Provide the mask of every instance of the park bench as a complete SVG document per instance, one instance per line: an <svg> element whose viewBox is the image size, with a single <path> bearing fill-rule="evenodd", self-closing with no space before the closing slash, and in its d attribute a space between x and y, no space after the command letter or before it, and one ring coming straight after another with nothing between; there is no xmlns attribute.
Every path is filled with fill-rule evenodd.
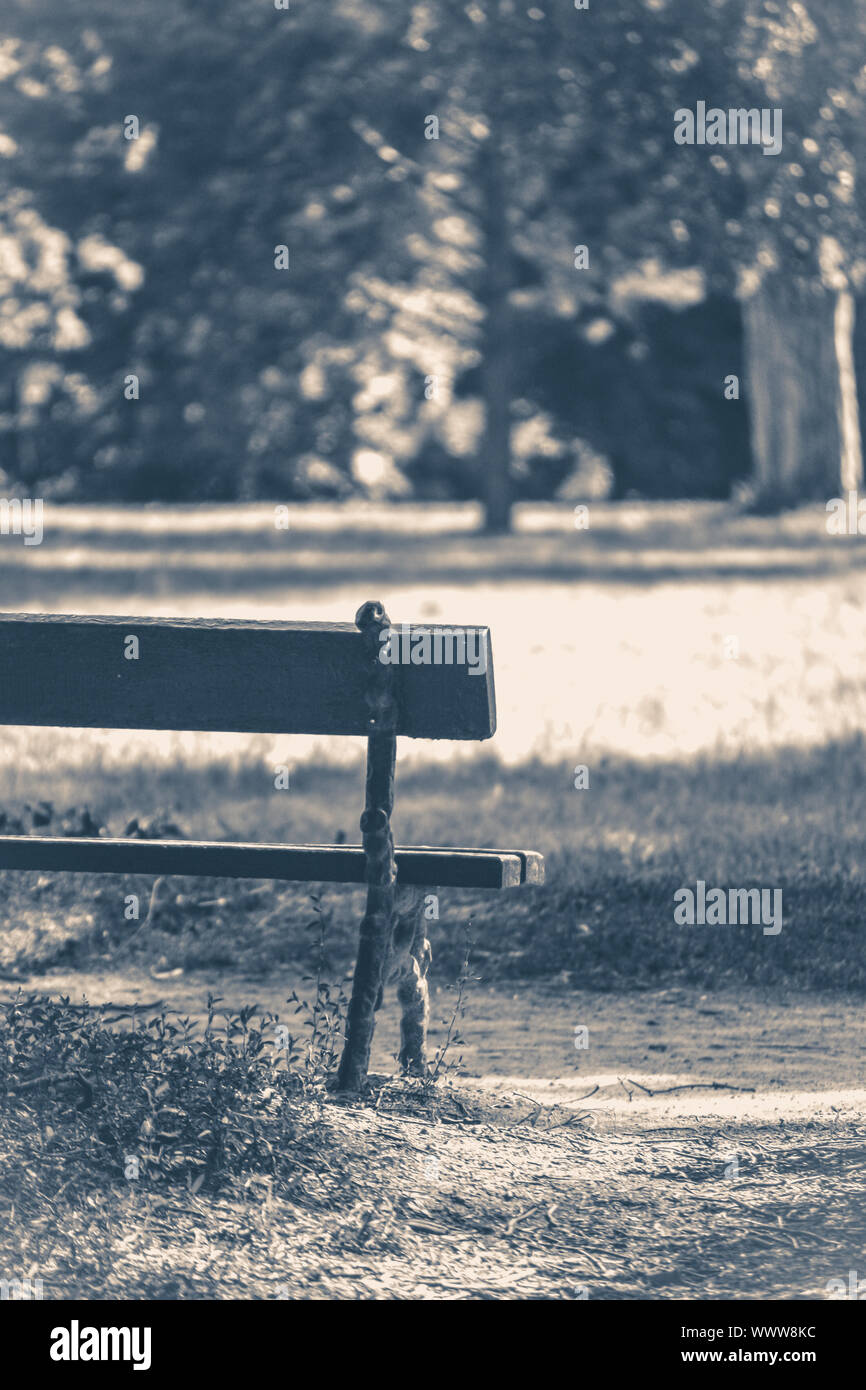
<svg viewBox="0 0 866 1390"><path fill-rule="evenodd" d="M397 736L483 741L495 732L495 702L489 629L414 625L393 629L381 604L366 603L352 624L0 614L0 725L367 736L366 804L361 819L362 845L295 845L116 838L0 836L0 868L149 875L167 874L366 884L367 892L338 1081L340 1088L358 1091L366 1080L374 1023L391 962L398 968L397 994L402 1008L400 1064L409 1073L425 1074L429 947L425 937L424 896L438 887L502 889L543 882L543 857L532 851L394 846L391 828Z"/></svg>

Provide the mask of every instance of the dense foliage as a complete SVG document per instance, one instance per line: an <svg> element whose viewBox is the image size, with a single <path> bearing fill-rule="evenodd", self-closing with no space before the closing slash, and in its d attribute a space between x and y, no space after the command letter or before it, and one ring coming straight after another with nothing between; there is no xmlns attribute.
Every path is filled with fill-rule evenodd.
<svg viewBox="0 0 866 1390"><path fill-rule="evenodd" d="M446 0L271 4L271 0L143 0L133 7L97 0L61 8L47 0L10 0L0 26L0 459L3 488L56 497L174 499L372 495L477 496L497 469L508 471L518 496L546 496L612 481L615 492L722 496L748 469L747 399L725 401L724 377L743 373L736 284L769 258L814 279L830 236L842 244L852 276L860 254L855 174L863 89L862 1L632 0L582 11L493 0ZM680 147L673 140L673 110L702 100L785 109L784 153ZM589 266L575 268L574 246L588 246Z"/></svg>

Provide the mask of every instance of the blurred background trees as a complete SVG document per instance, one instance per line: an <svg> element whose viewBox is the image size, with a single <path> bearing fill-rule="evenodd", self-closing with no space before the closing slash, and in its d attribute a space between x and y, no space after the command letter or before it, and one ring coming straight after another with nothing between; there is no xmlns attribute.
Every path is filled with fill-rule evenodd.
<svg viewBox="0 0 866 1390"><path fill-rule="evenodd" d="M863 280L862 195L856 178L863 122L866 0L627 0L582 10L504 0L430 0L407 8L396 0L294 0L287 11L263 0L145 0L133 7L91 0L63 9L44 0L9 0L0 27L0 464L3 490L57 498L167 500L351 496L483 498L489 529L505 529L514 498L621 495L726 497L738 482L764 507L832 496L861 479L854 302ZM676 145L673 112L696 105L782 108L783 148Z"/></svg>

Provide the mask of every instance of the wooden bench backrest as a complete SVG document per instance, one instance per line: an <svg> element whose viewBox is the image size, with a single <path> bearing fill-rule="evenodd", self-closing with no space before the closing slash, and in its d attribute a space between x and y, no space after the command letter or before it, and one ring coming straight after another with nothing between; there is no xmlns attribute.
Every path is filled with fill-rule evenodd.
<svg viewBox="0 0 866 1390"><path fill-rule="evenodd" d="M369 662L359 630L352 624L0 614L0 724L86 728L363 735L369 732L365 695L369 682ZM413 634L439 634L441 656L459 656L459 645L445 635L457 632L477 634L470 642L470 661L457 664L395 664L399 709L398 734L416 738L478 740L492 736L496 726L492 657L489 629L416 624L406 630L399 652L411 656ZM128 638L138 638L138 659L128 659L125 652L135 650Z"/></svg>

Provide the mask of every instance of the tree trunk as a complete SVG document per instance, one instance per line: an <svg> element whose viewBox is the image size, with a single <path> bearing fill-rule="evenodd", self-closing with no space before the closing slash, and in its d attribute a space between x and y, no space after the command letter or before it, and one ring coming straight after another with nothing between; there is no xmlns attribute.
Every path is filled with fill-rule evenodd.
<svg viewBox="0 0 866 1390"><path fill-rule="evenodd" d="M756 503L770 509L812 500L828 500L859 486L862 478L862 457L853 352L854 303L850 290L837 282L833 286L803 283L786 274L766 275L756 292L743 303L745 369L750 418Z"/></svg>
<svg viewBox="0 0 866 1390"><path fill-rule="evenodd" d="M497 145L498 132L494 127L479 153L478 172L482 202L481 221L485 265L479 297L485 312L482 340L481 380L485 419L480 455L481 489L485 511L485 531L493 533L507 532L510 527L512 498L510 420L511 398L512 326L508 301L510 266L509 240L500 152Z"/></svg>
<svg viewBox="0 0 866 1390"><path fill-rule="evenodd" d="M7 428L0 433L0 469L5 474L9 484L18 484L21 476L21 460L19 414L18 381L16 366L10 352L2 352L2 380L0 380L0 410L7 418L9 422Z"/></svg>

